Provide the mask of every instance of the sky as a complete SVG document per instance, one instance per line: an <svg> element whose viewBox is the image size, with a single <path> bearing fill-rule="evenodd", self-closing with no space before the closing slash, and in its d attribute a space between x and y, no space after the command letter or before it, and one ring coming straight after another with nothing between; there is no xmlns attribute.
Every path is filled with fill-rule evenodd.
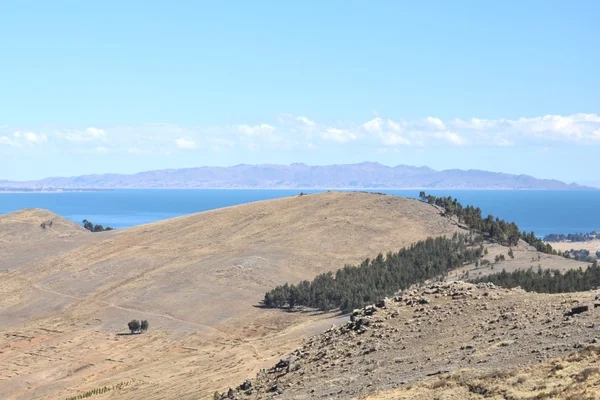
<svg viewBox="0 0 600 400"><path fill-rule="evenodd" d="M0 0L0 180L25 180L96 173L130 173L154 169L249 164L301 162L320 165L373 161L392 166L402 164L440 168L481 169L581 182L600 181L596 159L600 149L600 23L600 1L337 1L112 1L108 2Z"/></svg>

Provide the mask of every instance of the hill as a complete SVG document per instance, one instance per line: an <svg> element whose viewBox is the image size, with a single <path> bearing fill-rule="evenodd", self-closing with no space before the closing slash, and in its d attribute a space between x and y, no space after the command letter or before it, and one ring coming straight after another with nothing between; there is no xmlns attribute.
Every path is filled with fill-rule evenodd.
<svg viewBox="0 0 600 400"><path fill-rule="evenodd" d="M111 189L118 188L231 188L246 189L250 188L311 189L335 188L352 189L370 188L391 189L480 189L567 190L594 189L573 183L569 184L555 180L539 179L526 175L516 175L476 170L453 170L436 171L427 167L417 167L402 165L391 167L371 162L357 164L314 166L298 163L287 165L240 165L229 167L206 167L149 171L130 175L118 174L110 174L48 178L38 181L22 182L0 181L0 188L62 188L66 189L81 188Z"/></svg>
<svg viewBox="0 0 600 400"><path fill-rule="evenodd" d="M89 238L89 232L82 227L54 213L40 209L25 209L16 212L0 215L0 255L0 271L13 268L22 263L71 247L79 245Z"/></svg>
<svg viewBox="0 0 600 400"><path fill-rule="evenodd" d="M129 398L159 399L166 398L204 398L216 390L245 378L293 348L299 339L322 331L336 319L333 315L313 313L290 313L256 308L265 291L278 284L312 278L315 274L339 268L347 263L357 263L382 251L387 252L427 237L453 233L460 229L451 221L441 216L437 208L415 200L383 195L360 193L324 193L316 195L296 196L215 210L132 228L95 234L79 233L85 240L64 245L59 241L50 241L31 257L21 257L33 247L24 239L5 250L15 261L10 270L3 273L0 282L0 332L4 340L0 345L0 398L66 398L98 387L119 385ZM150 331L142 335L118 335L127 332L126 323L133 318L150 320ZM24 214L17 225L19 230L43 234L37 214Z"/></svg>

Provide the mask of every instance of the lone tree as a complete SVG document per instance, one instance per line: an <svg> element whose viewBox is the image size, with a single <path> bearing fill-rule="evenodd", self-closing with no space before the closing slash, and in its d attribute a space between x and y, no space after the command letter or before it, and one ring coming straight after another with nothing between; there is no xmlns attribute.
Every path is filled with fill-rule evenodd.
<svg viewBox="0 0 600 400"><path fill-rule="evenodd" d="M141 325L139 320L134 320L136 319L132 320L128 323L128 327L133 335L133 333L137 333L140 331ZM147 322L146 323L147 325Z"/></svg>
<svg viewBox="0 0 600 400"><path fill-rule="evenodd" d="M147 320L142 320L140 326L140 330L143 332L147 331L149 326L149 324Z"/></svg>

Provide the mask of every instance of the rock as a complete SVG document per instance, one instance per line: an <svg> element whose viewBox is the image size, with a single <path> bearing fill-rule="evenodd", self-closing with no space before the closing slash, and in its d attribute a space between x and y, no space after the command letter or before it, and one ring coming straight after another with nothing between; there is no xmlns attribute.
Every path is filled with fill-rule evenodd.
<svg viewBox="0 0 600 400"><path fill-rule="evenodd" d="M245 391L246 391L252 388L252 384L251 381L247 380L245 380L238 388L238 390Z"/></svg>
<svg viewBox="0 0 600 400"><path fill-rule="evenodd" d="M587 312L589 310L589 306L585 305L581 306L578 306L571 308L572 309L564 314L566 316L571 316L583 313L583 312Z"/></svg>
<svg viewBox="0 0 600 400"><path fill-rule="evenodd" d="M385 297L384 299L380 299L375 305L376 307L381 308L386 308L387 300Z"/></svg>
<svg viewBox="0 0 600 400"><path fill-rule="evenodd" d="M273 383L269 386L268 391L271 392L276 392L280 393L279 387L278 387L277 383Z"/></svg>
<svg viewBox="0 0 600 400"><path fill-rule="evenodd" d="M277 363L273 369L273 370L277 372L285 370L287 374L290 370L290 368L292 364L292 360L289 358L285 359L282 359Z"/></svg>

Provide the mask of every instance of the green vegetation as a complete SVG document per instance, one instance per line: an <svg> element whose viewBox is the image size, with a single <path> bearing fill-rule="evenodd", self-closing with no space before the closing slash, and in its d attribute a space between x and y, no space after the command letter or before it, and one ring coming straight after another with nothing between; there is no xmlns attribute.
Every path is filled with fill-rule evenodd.
<svg viewBox="0 0 600 400"><path fill-rule="evenodd" d="M430 238L402 249L396 253L389 253L384 257L381 253L373 260L367 259L357 267L348 265L334 273L319 274L312 282L304 281L296 285L287 285L279 286L265 294L263 305L270 308L277 308L305 306L326 311L340 308L342 312L347 312L391 295L396 291L438 276L442 276L453 269L478 260L483 253L482 236L456 234L450 239L444 237Z"/></svg>
<svg viewBox="0 0 600 400"><path fill-rule="evenodd" d="M82 220L84 228L92 232L100 232L113 230L113 228L111 227L104 227L101 225L95 225L91 222L86 219Z"/></svg>
<svg viewBox="0 0 600 400"><path fill-rule="evenodd" d="M128 323L128 327L132 334L144 332L148 330L149 326L149 324L147 320L142 320L141 322L138 320L134 319Z"/></svg>
<svg viewBox="0 0 600 400"><path fill-rule="evenodd" d="M558 270L544 269L540 267L535 272L533 268L526 270L519 270L509 273L504 270L499 273L490 275L473 280L474 283L489 282L507 288L520 287L527 291L533 291L541 293L560 293L592 290L600 287L600 267L596 261L584 270L580 268L562 273Z"/></svg>
<svg viewBox="0 0 600 400"><path fill-rule="evenodd" d="M66 398L66 400L79 400L106 393L110 391L123 389L125 387L129 385L130 381L122 382L109 387L106 386L90 390L82 394L77 395Z"/></svg>
<svg viewBox="0 0 600 400"><path fill-rule="evenodd" d="M455 216L459 223L465 224L468 228L484 235L485 239L510 247L516 245L520 239L535 247L537 251L549 254L560 254L554 250L550 244L544 243L541 239L537 238L533 232L520 232L517 224L513 222L509 223L496 217L495 219L491 214L484 218L482 217L480 208L468 205L464 206L456 199L450 196L446 197L437 197L421 191L418 197L423 201L435 205L444 209L444 215L451 217Z"/></svg>
<svg viewBox="0 0 600 400"><path fill-rule="evenodd" d="M571 258L580 261L589 262L593 262L595 258L591 255L589 250L583 249L578 250L572 249L563 253L563 256L567 258ZM600 252L596 252L595 257L596 258L598 258Z"/></svg>
<svg viewBox="0 0 600 400"><path fill-rule="evenodd" d="M547 242L580 242L591 241L595 239L600 239L600 232L596 231L592 231L594 232L585 233L561 234L556 234L554 233L546 235L543 240Z"/></svg>
<svg viewBox="0 0 600 400"><path fill-rule="evenodd" d="M51 221L43 222L41 223L40 226L42 229L46 229L46 227L50 227L51 228L53 224L53 221L49 220Z"/></svg>

